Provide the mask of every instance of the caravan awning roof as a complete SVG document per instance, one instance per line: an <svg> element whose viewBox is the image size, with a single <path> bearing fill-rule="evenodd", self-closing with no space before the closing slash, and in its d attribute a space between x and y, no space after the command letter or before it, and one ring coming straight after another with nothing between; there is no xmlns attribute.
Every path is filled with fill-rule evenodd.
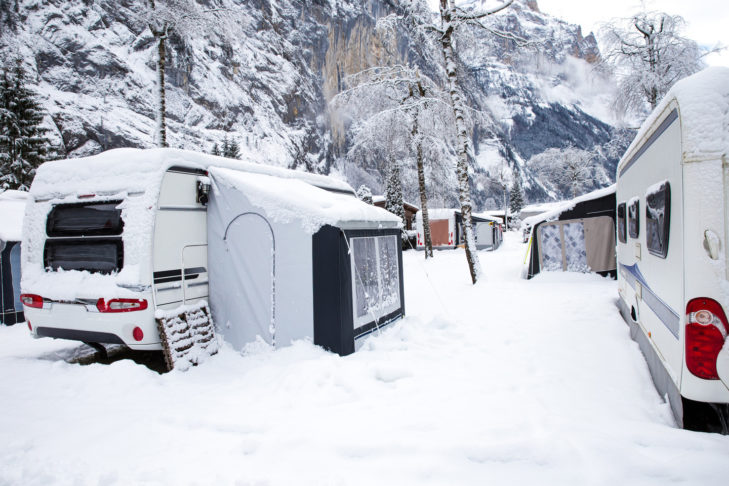
<svg viewBox="0 0 729 486"><path fill-rule="evenodd" d="M551 210L525 219L523 220L523 224L533 226L543 221L553 220L558 218L563 212L571 210L579 203L594 200L616 192L616 185L614 184L608 187L594 191L571 200L562 202Z"/></svg>
<svg viewBox="0 0 729 486"><path fill-rule="evenodd" d="M381 208L363 202L351 195L327 191L297 179L283 179L269 175L244 172L224 168L210 167L210 176L215 184L223 184L241 191L253 205L262 208L268 217L279 223L299 221L306 232L312 234L325 225L340 226L344 223L372 223L389 228L396 228L402 225L399 217Z"/></svg>
<svg viewBox="0 0 729 486"><path fill-rule="evenodd" d="M286 179L297 179L325 189L353 194L353 189L346 182L330 177L266 165L264 159L245 162L191 151L175 149L138 149L127 148L110 150L94 156L76 159L70 159L48 162L39 167L30 192L36 200L76 194L86 194L91 190L98 192L114 194L122 192L137 193L146 191L150 186L159 186L165 171L174 166L194 167L206 170L211 167L223 167L251 173L268 175Z"/></svg>

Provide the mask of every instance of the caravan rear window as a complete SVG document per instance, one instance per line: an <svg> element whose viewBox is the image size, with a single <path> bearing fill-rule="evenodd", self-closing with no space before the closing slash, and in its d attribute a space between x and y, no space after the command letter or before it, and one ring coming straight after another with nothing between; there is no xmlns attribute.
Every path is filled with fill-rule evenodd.
<svg viewBox="0 0 729 486"><path fill-rule="evenodd" d="M632 238L639 238L639 198L635 198L629 202L628 209L628 224L629 236Z"/></svg>
<svg viewBox="0 0 729 486"><path fill-rule="evenodd" d="M357 237L351 239L351 254L353 272L354 294L354 318L355 328L391 313L400 308L400 288L397 237L393 235L373 237Z"/></svg>
<svg viewBox="0 0 729 486"><path fill-rule="evenodd" d="M620 242L625 243L627 242L626 223L626 203L622 202L617 207L617 228L618 238Z"/></svg>
<svg viewBox="0 0 729 486"><path fill-rule="evenodd" d="M48 216L46 224L47 239L44 250L44 266L48 271L65 270L87 271L94 273L110 274L121 270L123 266L123 244L121 236L124 226L120 207L121 201L105 201L74 204L57 205L53 207Z"/></svg>
<svg viewBox="0 0 729 486"><path fill-rule="evenodd" d="M55 206L49 214L47 221L47 235L53 237L76 236L94 236L121 235L123 230L123 221L121 217L121 210L117 207L122 201L109 201L111 202L61 205Z"/></svg>
<svg viewBox="0 0 729 486"><path fill-rule="evenodd" d="M666 258L667 254L670 223L670 184L666 181L650 189L646 195L646 230L647 246L650 253L661 258Z"/></svg>

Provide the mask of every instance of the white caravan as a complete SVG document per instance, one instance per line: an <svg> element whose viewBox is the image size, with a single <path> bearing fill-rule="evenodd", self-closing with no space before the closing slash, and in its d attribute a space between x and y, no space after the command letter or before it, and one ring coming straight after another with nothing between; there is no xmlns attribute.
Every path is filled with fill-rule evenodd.
<svg viewBox="0 0 729 486"><path fill-rule="evenodd" d="M646 358L656 387L663 397L667 395L678 424L685 428L729 432L729 323L726 318L729 307L729 222L729 68L711 68L677 83L645 122L617 167L617 239L619 308Z"/></svg>
<svg viewBox="0 0 729 486"><path fill-rule="evenodd" d="M120 343L136 350L159 350L161 346L154 311L168 311L208 299L216 328L237 350L259 338L275 347L299 339L309 339L339 354L349 354L361 338L404 314L399 218L356 199L350 185L332 178L173 149L118 149L89 158L50 162L41 166L30 190L33 200L27 206L23 235L22 298L29 327L34 336L70 339L93 343Z"/></svg>

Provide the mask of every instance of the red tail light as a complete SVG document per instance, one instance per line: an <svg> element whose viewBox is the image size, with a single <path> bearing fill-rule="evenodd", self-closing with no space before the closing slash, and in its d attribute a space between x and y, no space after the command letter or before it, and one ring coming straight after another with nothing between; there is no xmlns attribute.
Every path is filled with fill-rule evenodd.
<svg viewBox="0 0 729 486"><path fill-rule="evenodd" d="M97 302L96 306L99 312L106 313L114 313L123 312L138 311L147 309L148 305L147 301L143 299L115 299L107 300L100 298Z"/></svg>
<svg viewBox="0 0 729 486"><path fill-rule="evenodd" d="M141 328L137 327L136 326L133 330L133 338L138 342L143 340L144 336L144 334Z"/></svg>
<svg viewBox="0 0 729 486"><path fill-rule="evenodd" d="M32 332L33 329L32 328L31 322L28 319L27 324L27 325L30 331Z"/></svg>
<svg viewBox="0 0 729 486"><path fill-rule="evenodd" d="M685 333L686 355L686 364L689 371L697 377L709 380L719 379L716 366L716 359L729 333L729 323L720 304L709 298L699 298L689 301L686 311L687 316Z"/></svg>
<svg viewBox="0 0 729 486"><path fill-rule="evenodd" d="M41 296L33 294L21 294L20 299L23 304L28 307L35 308L43 308L43 299Z"/></svg>

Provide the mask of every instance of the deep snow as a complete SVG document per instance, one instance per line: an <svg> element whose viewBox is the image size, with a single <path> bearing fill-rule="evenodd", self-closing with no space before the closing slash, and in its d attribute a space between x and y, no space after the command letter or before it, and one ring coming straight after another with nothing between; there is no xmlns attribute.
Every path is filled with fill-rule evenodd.
<svg viewBox="0 0 729 486"><path fill-rule="evenodd" d="M63 358L78 348L77 343L30 338L24 324L0 329L0 484L298 484L435 484L439 485L470 484L725 484L729 475L729 437L675 429L668 407L653 389L645 362L615 307L616 282L593 275L544 272L528 282L519 278L525 248L518 233L506 233L505 244L496 252L480 252L485 278L472 287L462 250L441 251L425 263L421 252L404 253L407 318L370 339L358 353L342 358L303 341L275 351L254 345L242 356L228 346L197 369L160 375L130 361L84 366L66 363Z"/></svg>

